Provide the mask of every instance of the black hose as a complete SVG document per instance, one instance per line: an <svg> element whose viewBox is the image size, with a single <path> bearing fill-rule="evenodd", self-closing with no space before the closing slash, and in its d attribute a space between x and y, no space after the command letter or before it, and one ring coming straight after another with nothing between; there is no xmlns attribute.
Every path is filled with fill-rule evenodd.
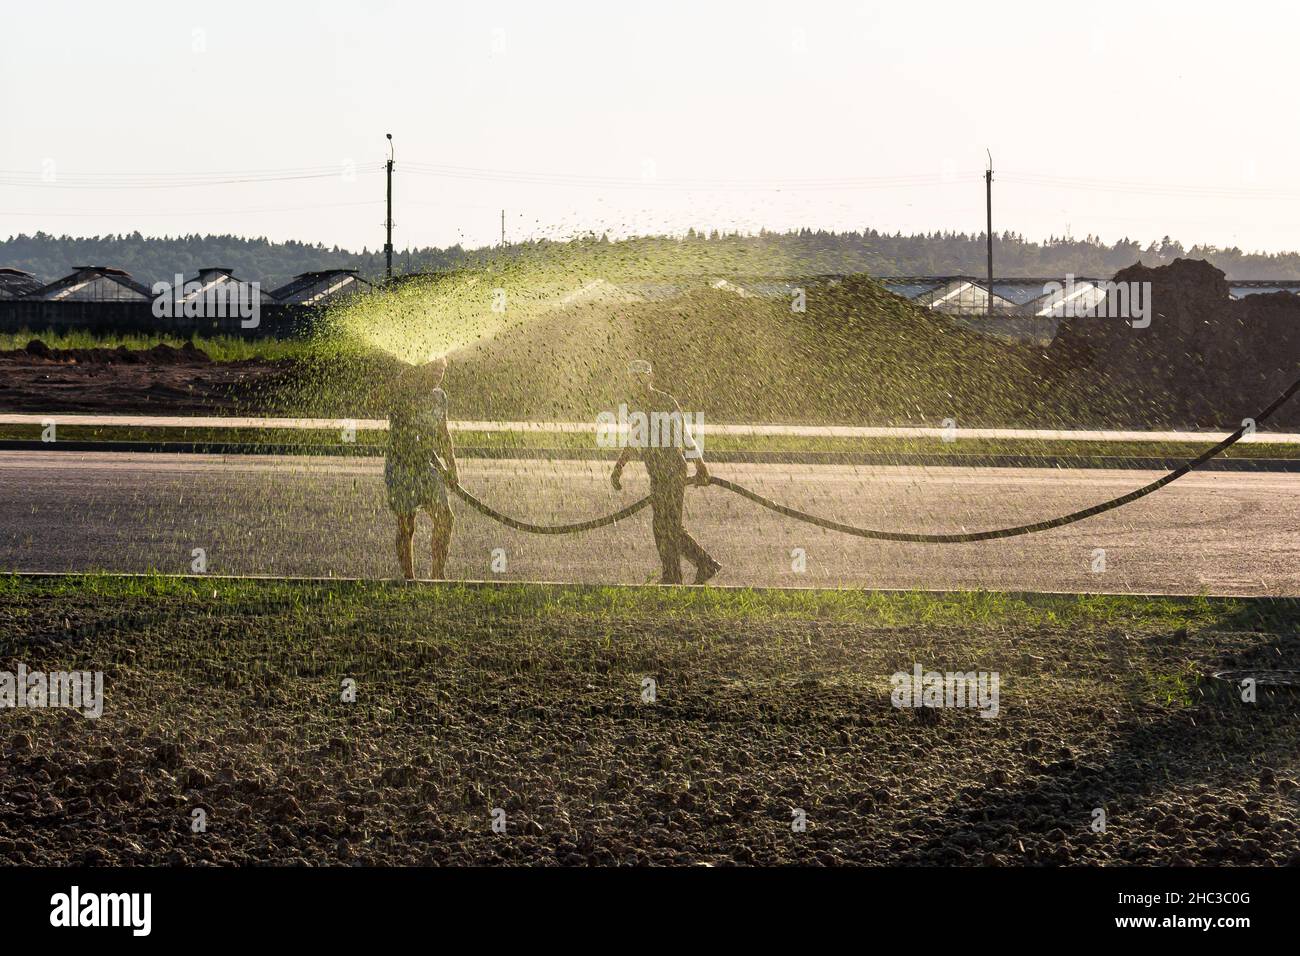
<svg viewBox="0 0 1300 956"><path fill-rule="evenodd" d="M1065 526L1120 507L1153 493L1209 461L1237 442L1247 432L1244 424L1228 437L1203 453L1149 484L1126 494L1073 513L1034 523L979 532L939 534L894 532L856 527L807 513L776 502L726 479L710 477L709 484L723 488L782 515L833 531L869 539L918 543L948 544L974 542L1019 536ZM456 484L451 485L455 493L481 513L514 529L539 534L564 534L581 532L610 525L643 509L652 500L648 496L610 515L573 524L548 526L526 523L497 512ZM1261 424L1300 390L1299 378L1253 419L1255 425Z"/></svg>
<svg viewBox="0 0 1300 956"><path fill-rule="evenodd" d="M452 483L451 487L454 493L479 512L513 529L538 534L565 534L582 532L606 526L637 513L650 503L651 497L647 496L632 504L612 514L582 522L562 525L539 525L521 521L498 512L475 497L456 483Z"/></svg>

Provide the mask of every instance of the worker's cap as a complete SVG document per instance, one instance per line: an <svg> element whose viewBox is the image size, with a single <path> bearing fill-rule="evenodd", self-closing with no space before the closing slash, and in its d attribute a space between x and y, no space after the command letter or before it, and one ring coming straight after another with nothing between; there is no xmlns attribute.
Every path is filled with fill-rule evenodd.
<svg viewBox="0 0 1300 956"><path fill-rule="evenodd" d="M651 375L653 370L650 362L642 359L638 359L630 362L628 366L629 373L636 374Z"/></svg>

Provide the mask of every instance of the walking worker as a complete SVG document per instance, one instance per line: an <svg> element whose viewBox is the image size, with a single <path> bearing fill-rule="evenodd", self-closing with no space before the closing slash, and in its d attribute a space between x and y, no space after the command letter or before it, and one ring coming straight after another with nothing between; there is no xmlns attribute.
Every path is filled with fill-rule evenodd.
<svg viewBox="0 0 1300 956"><path fill-rule="evenodd" d="M662 584L683 584L680 561L683 557L696 567L695 584L704 584L721 569L721 565L710 556L683 527L683 510L688 471L684 449L691 451L696 471L689 483L705 487L709 482L709 474L700 448L686 425L679 404L673 396L653 387L653 368L647 360L635 360L628 366L631 388L629 405L633 414L640 411L643 422L656 423L638 438L629 436L611 474L611 482L615 490L621 490L621 475L626 462L640 456L650 480L653 535L662 563ZM676 427L665 429L661 425L671 421Z"/></svg>
<svg viewBox="0 0 1300 956"><path fill-rule="evenodd" d="M447 367L446 358L437 358L427 363L406 369L399 375L394 392L389 399L389 431L384 473L389 505L397 520L396 549L403 576L408 580L415 580L413 544L417 513L423 509L432 519L432 579L444 578L454 520L448 503L446 484L457 485L458 477L454 449L447 423L448 398L441 386Z"/></svg>

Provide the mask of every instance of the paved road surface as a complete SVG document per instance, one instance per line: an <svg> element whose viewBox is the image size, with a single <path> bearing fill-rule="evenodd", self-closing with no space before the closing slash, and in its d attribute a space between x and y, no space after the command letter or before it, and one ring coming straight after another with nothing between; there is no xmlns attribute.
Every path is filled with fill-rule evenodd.
<svg viewBox="0 0 1300 956"><path fill-rule="evenodd" d="M381 459L34 452L1 452L0 457L0 570L61 571L103 570L187 573L194 547L207 550L209 572L233 574L392 576L392 525L384 504ZM1017 539L944 546L866 541L828 532L775 515L720 489L688 490L687 525L726 566L717 583L734 585L861 586L1300 595L1300 475L1239 473L1194 474L1135 504L1069 527ZM1155 477L1147 472L774 465L718 465L715 471L780 501L850 523L907 531L977 530L1042 519L1124 493ZM614 527L571 537L538 537L506 530L455 501L458 523L449 570L457 578L637 583L658 578L647 511ZM460 468L463 483L494 507L534 522L559 523L606 513L645 494L641 467L631 466L621 495L611 490L602 463L465 460ZM506 573L491 571L493 550L505 551ZM792 549L806 553L806 572L792 571ZM1105 549L1105 571L1091 571L1095 550Z"/></svg>

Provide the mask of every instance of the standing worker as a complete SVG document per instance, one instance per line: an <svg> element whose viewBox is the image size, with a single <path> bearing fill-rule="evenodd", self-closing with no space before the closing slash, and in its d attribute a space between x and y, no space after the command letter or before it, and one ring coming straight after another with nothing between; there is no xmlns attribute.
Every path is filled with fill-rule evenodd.
<svg viewBox="0 0 1300 956"><path fill-rule="evenodd" d="M685 488L688 482L688 469L683 448L690 450L695 462L695 473L689 483L707 487L709 478L702 451L687 427L679 405L673 396L653 387L653 369L649 361L637 360L629 364L632 411L643 413L645 422L654 423L641 438L627 441L613 469L611 482L615 490L621 490L621 475L626 463L639 455L646 468L650 481L653 533L663 568L661 584L683 584L680 561L683 557L696 567L695 584L704 584L720 570L721 564L711 557L684 528L683 513ZM665 430L661 425L665 422L675 423L677 427Z"/></svg>
<svg viewBox="0 0 1300 956"><path fill-rule="evenodd" d="M456 484L458 480L454 448L447 424L448 399L441 386L448 362L442 357L424 364L406 369L398 378L394 395L389 399L389 432L384 473L389 505L397 520L396 549L403 576L409 580L415 579L413 545L417 511L424 510L432 520L432 579L444 578L454 521L446 493L446 483Z"/></svg>

